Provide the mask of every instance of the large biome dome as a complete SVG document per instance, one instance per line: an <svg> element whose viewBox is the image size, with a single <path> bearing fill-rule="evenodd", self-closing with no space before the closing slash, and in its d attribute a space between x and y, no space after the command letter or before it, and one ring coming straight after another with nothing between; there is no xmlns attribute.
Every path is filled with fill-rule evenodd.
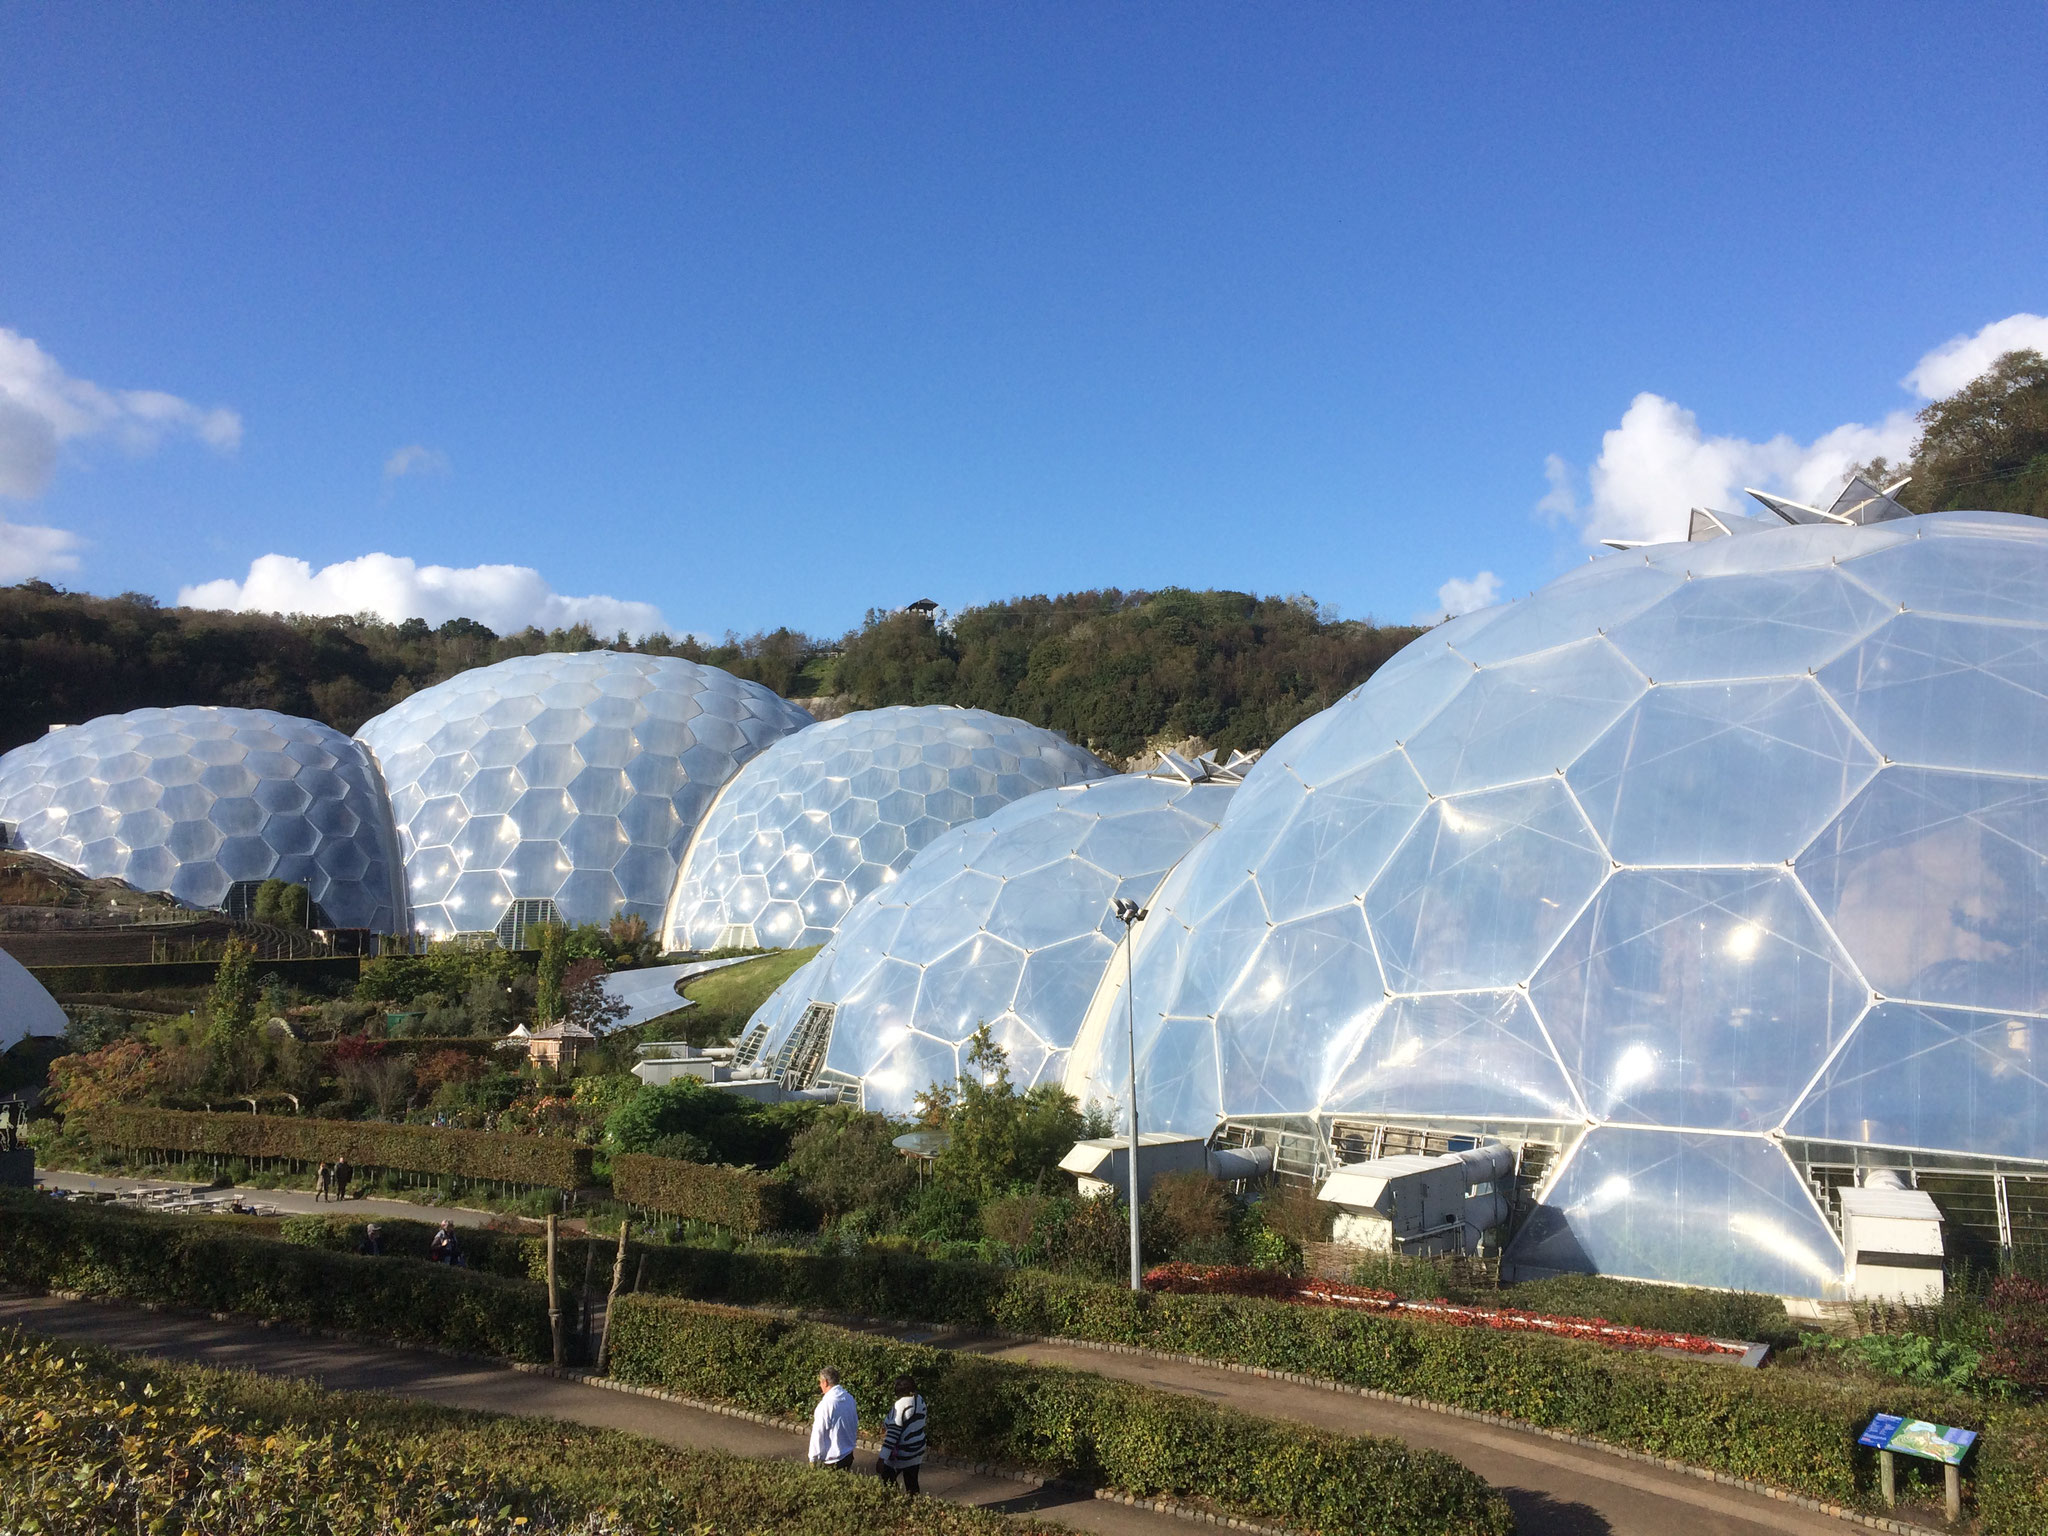
<svg viewBox="0 0 2048 1536"><path fill-rule="evenodd" d="M844 715L783 738L746 765L723 790L692 839L663 924L666 946L675 950L733 945L802 948L824 943L856 902L900 871L940 833L1039 791L1103 776L1108 768L1051 730L982 710L944 706L898 706Z"/></svg>
<svg viewBox="0 0 2048 1536"><path fill-rule="evenodd" d="M760 685L684 659L596 651L519 657L465 672L411 696L360 728L384 773L403 848L415 923L433 936L509 928L503 936L516 942L529 921L603 922L622 912L658 923L686 842L713 797L739 767L777 739L810 723L810 715Z"/></svg>
<svg viewBox="0 0 2048 1536"><path fill-rule="evenodd" d="M1856 1163L1924 1167L2048 1163L2048 528L2025 517L1955 513L1847 527L1792 527L1631 551L1591 563L1522 601L1457 619L1418 639L1359 689L1276 744L1238 792L1221 827L1166 882L1135 947L1141 1126L1204 1135L1225 1119L1288 1129L1324 1148L1392 1124L1525 1138L1557 1149L1537 1210L1508 1253L1509 1264L1819 1296L1842 1275L1842 1254L1814 1191ZM1068 1077L1083 1098L1121 1100L1122 1031Z"/></svg>
<svg viewBox="0 0 2048 1536"><path fill-rule="evenodd" d="M1116 776L1042 791L941 835L900 876L859 903L829 943L762 1006L743 1039L742 1057L807 1083L821 1079L856 1093L866 1108L900 1115L932 1083L951 1086L964 1068L965 1044L986 1023L1019 1087L1057 1080L1121 931L1111 910L1117 898L1145 901L1171 866L1214 829L1240 776L1234 769L1179 762L1155 773Z"/></svg>
<svg viewBox="0 0 2048 1536"><path fill-rule="evenodd" d="M194 906L223 908L252 885L273 877L303 885L332 926L399 933L407 928L399 852L377 770L362 746L324 724L265 710L178 705L107 716L51 732L0 757L0 822L10 845L48 857L88 876L119 878L143 890L167 892Z"/></svg>

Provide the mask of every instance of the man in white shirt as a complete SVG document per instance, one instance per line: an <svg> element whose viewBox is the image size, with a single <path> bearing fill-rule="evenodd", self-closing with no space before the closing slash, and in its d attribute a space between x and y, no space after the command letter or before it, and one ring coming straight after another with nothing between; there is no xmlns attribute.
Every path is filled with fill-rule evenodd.
<svg viewBox="0 0 2048 1536"><path fill-rule="evenodd" d="M856 1402L851 1393L839 1385L839 1372L829 1365L819 1375L820 1400L814 1412L809 1444L809 1461L814 1465L839 1470L850 1469L854 1457L858 1427Z"/></svg>

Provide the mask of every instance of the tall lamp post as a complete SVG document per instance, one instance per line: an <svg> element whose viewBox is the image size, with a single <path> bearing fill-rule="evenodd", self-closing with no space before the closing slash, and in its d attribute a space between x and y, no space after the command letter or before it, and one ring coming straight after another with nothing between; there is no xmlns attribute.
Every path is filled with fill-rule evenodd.
<svg viewBox="0 0 2048 1536"><path fill-rule="evenodd" d="M1114 904L1115 917L1125 925L1127 1028L1129 1056L1128 1104L1129 1215L1130 1223L1130 1283L1133 1293L1143 1290L1140 1248L1139 1155L1139 1134L1136 1086L1134 974L1134 927L1148 916L1148 911L1132 900L1117 898Z"/></svg>

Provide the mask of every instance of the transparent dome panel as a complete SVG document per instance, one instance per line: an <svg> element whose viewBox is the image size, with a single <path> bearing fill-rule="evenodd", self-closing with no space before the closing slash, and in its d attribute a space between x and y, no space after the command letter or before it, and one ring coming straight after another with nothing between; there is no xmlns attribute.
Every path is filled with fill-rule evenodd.
<svg viewBox="0 0 2048 1536"><path fill-rule="evenodd" d="M1535 1272L1600 1273L1654 1281L1817 1298L1838 1294L1844 1260L1839 1245L1783 1153L1761 1137L1718 1136L1614 1127L1590 1129L1505 1256L1504 1268L1526 1277Z"/></svg>
<svg viewBox="0 0 2048 1536"><path fill-rule="evenodd" d="M1349 1060L1342 1063L1322 1101L1324 1112L1343 1114L1435 1115L1456 1119L1504 1118L1579 1121L1585 1116L1524 995L1516 991L1399 997L1387 1000Z"/></svg>
<svg viewBox="0 0 2048 1536"><path fill-rule="evenodd" d="M1761 1130L1776 1124L1870 999L1868 993L1786 872L1623 870L1614 874L1530 984L1531 999L1593 1116L1665 1125Z"/></svg>
<svg viewBox="0 0 2048 1536"><path fill-rule="evenodd" d="M1822 683L1887 760L1986 772L2040 774L2048 758L2048 629L1934 619L1911 613L1899 615L1819 674Z"/></svg>
<svg viewBox="0 0 2048 1536"><path fill-rule="evenodd" d="M1797 872L1822 914L1878 992L1888 997L1968 1007L2048 1012L2048 781L1894 767L1884 769L1798 861Z"/></svg>
<svg viewBox="0 0 2048 1536"><path fill-rule="evenodd" d="M1581 805L1616 860L1629 864L1684 865L1781 863L1801 851L1878 768L1878 759L1810 679L1659 687L1630 709L1566 773Z"/></svg>

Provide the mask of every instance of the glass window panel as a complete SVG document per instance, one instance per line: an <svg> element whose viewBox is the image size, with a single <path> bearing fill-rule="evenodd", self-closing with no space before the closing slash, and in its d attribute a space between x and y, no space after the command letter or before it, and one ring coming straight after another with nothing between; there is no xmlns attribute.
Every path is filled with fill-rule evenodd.
<svg viewBox="0 0 2048 1536"><path fill-rule="evenodd" d="M1585 1115L1520 991L1396 997L1387 1001L1349 1061L1338 1070L1321 1102L1324 1113L1440 1116L1469 1119L1492 1118L1579 1120Z"/></svg>
<svg viewBox="0 0 2048 1536"><path fill-rule="evenodd" d="M1889 997L1980 1008L2048 1012L2048 783L1892 766L1883 770L1798 861L1798 873L1817 905L1876 989Z"/></svg>
<svg viewBox="0 0 2048 1536"><path fill-rule="evenodd" d="M1015 997L1024 962L1023 951L985 934L979 934L926 967L916 1005L914 1027L939 1039L966 1041L982 1024L992 1024L1009 1010Z"/></svg>
<svg viewBox="0 0 2048 1536"><path fill-rule="evenodd" d="M1559 778L1551 778L1499 790L1434 801L1366 895L1365 909L1395 991L1463 990L1512 985L1527 978L1604 877L1611 863Z"/></svg>
<svg viewBox="0 0 2048 1536"><path fill-rule="evenodd" d="M1992 772L2040 774L2048 762L2048 630L1936 619L1909 613L1896 616L1874 635L1819 673L1821 681L1885 757L1900 762Z"/></svg>
<svg viewBox="0 0 2048 1536"><path fill-rule="evenodd" d="M951 1088L962 1070L957 1048L916 1033L904 1032L878 1051L864 1066L862 1104L868 1111L901 1117L914 1113L918 1097L934 1084ZM839 1070L852 1071L828 1057L828 1064Z"/></svg>
<svg viewBox="0 0 2048 1536"><path fill-rule="evenodd" d="M1468 659L1435 640L1434 634L1422 637L1317 720L1326 722L1299 742L1283 740L1256 765L1247 779L1241 801L1284 768L1306 784L1321 784L1359 768L1416 734L1476 676L1476 669Z"/></svg>
<svg viewBox="0 0 2048 1536"><path fill-rule="evenodd" d="M1810 679L1656 687L1609 729L1567 772L1568 781L1616 860L1626 863L1671 865L1781 863L1797 854L1876 770L1878 761Z"/></svg>
<svg viewBox="0 0 2048 1536"><path fill-rule="evenodd" d="M1457 641L1458 652L1485 667L1587 639L1621 622L1674 589L1683 577L1650 566L1639 556L1623 555L1594 561L1567 574L1529 598L1506 606L1500 615L1478 631Z"/></svg>
<svg viewBox="0 0 2048 1536"><path fill-rule="evenodd" d="M2018 537L2002 537L1988 528L1974 536L1917 538L1846 562L1845 571L1889 603L1920 613L2001 619L2039 625L2048 615L2048 554L2038 533L2029 531ZM1948 527L1938 527L1937 534L1949 533Z"/></svg>
<svg viewBox="0 0 2048 1536"><path fill-rule="evenodd" d="M1213 1027L1207 1020L1167 1019L1148 1040L1141 1039L1139 1064L1140 1132L1207 1136L1226 1112L1218 1074ZM1118 1123L1127 1125L1122 1100L1117 1103Z"/></svg>
<svg viewBox="0 0 2048 1536"><path fill-rule="evenodd" d="M1913 533L1894 524L1847 528L1831 524L1767 527L1764 532L1667 547L1652 556L1652 563L1663 569L1696 576L1781 572L1805 568L1825 568L1868 552L1912 540Z"/></svg>
<svg viewBox="0 0 2048 1536"><path fill-rule="evenodd" d="M1405 757L1395 752L1313 790L1258 870L1258 883L1274 918L1282 921L1360 898L1428 804L1428 793Z"/></svg>
<svg viewBox="0 0 2048 1536"><path fill-rule="evenodd" d="M1883 1002L1871 1010L1812 1091L1787 1120L1786 1134L1831 1141L2039 1160L2048 1144L2048 1019Z"/></svg>
<svg viewBox="0 0 2048 1536"><path fill-rule="evenodd" d="M1604 640L1596 639L1527 659L1484 668L1454 699L1406 743L1407 755L1431 790L1443 795L1539 777L1563 769L1646 689L1645 679Z"/></svg>
<svg viewBox="0 0 2048 1536"><path fill-rule="evenodd" d="M1530 984L1532 1000L1593 1116L1658 1124L1758 1130L1775 1125L1868 1002L1868 992L1802 898L1790 873L1728 870L1678 871L1622 870L1611 878Z"/></svg>
<svg viewBox="0 0 2048 1536"><path fill-rule="evenodd" d="M1279 926L1269 931L1218 1013L1216 1033L1233 1114L1311 1113L1319 1102L1325 1082L1353 1055L1386 990L1360 910L1354 905Z"/></svg>
<svg viewBox="0 0 2048 1536"><path fill-rule="evenodd" d="M1623 655L1658 683L1773 676L1800 676L1834 658L1888 615L1888 607L1833 567L1819 570L1690 580L1607 635Z"/></svg>
<svg viewBox="0 0 2048 1536"><path fill-rule="evenodd" d="M1547 1272L1600 1273L1654 1281L1815 1298L1840 1296L1842 1250L1783 1153L1761 1137L1717 1136L1599 1127L1589 1131L1505 1256L1504 1269L1524 1277Z"/></svg>
<svg viewBox="0 0 2048 1536"><path fill-rule="evenodd" d="M1107 909L1118 883L1113 876L1071 857L1049 867L1007 880L987 921L990 931L1027 949L1054 944L1094 930Z"/></svg>
<svg viewBox="0 0 2048 1536"><path fill-rule="evenodd" d="M1263 942L1271 926L1255 884L1246 876L1240 878L1234 893L1196 927L1200 941L1189 945L1168 991L1146 991L1142 974L1140 997L1167 1011L1193 1016L1213 1015ZM1141 964L1147 957L1141 944L1138 958Z"/></svg>
<svg viewBox="0 0 2048 1536"><path fill-rule="evenodd" d="M1014 1012L1041 1039L1060 1049L1071 1045L1116 946L1099 934L1091 934L1035 951L1026 959L1014 1004Z"/></svg>

